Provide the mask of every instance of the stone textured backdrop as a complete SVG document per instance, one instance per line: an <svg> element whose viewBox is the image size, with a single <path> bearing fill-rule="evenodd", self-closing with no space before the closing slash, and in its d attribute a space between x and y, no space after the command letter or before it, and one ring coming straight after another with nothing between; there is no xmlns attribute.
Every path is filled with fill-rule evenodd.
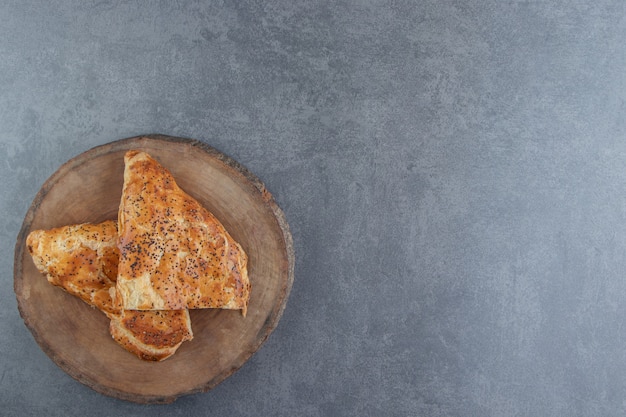
<svg viewBox="0 0 626 417"><path fill-rule="evenodd" d="M0 6L0 253L0 412L7 416L112 416L297 415L316 416L623 416L626 412L626 52L626 3L619 1L310 1L164 2L4 0ZM38 188L64 161L96 145L145 132L197 138L237 159L264 181L288 217L296 245L296 277L289 302L276 332L240 371L209 393L185 397L168 406L141 406L101 396L71 379L41 352L19 316L12 285L13 249L21 221Z"/></svg>

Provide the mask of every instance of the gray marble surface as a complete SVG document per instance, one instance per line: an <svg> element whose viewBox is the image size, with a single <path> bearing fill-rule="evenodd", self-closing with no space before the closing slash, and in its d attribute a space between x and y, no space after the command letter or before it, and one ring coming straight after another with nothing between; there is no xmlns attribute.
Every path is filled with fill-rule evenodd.
<svg viewBox="0 0 626 417"><path fill-rule="evenodd" d="M626 5L621 1L480 1L248 2L173 1L169 2L3 0L0 11L0 252L0 416L250 416L623 416L626 412ZM153 132L199 139L238 160L263 180L285 212L292 229L297 257L295 282L282 321L264 346L235 374L210 392L184 397L170 405L138 405L102 396L65 375L41 350L19 316L13 288L13 249L23 217L39 187L64 161L92 147L112 140Z"/></svg>

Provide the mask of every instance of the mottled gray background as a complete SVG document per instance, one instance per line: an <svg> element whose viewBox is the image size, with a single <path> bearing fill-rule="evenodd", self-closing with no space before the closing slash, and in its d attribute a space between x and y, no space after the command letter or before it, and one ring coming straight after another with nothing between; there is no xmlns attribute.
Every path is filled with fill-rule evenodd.
<svg viewBox="0 0 626 417"><path fill-rule="evenodd" d="M60 1L5 0L0 3L0 179L0 414L4 416L205 416L342 416L623 416L626 409L626 3L618 0L507 1L503 0L322 2L318 1L218 2L196 1L143 2L66 0ZM202 140L240 161L263 180L285 212L293 232L297 257L295 282L284 316L268 342L241 370L209 393L185 397L168 406L143 406L104 397L70 378L43 354L18 315L12 280L14 242L26 210L40 186L64 161L98 144L151 131Z"/></svg>

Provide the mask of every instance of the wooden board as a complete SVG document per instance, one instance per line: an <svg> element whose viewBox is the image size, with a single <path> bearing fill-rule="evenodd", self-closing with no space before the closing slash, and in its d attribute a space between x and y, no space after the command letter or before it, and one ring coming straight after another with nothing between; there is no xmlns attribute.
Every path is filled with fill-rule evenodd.
<svg viewBox="0 0 626 417"><path fill-rule="evenodd" d="M194 140L158 135L149 135L125 139L94 148L68 161L43 185L27 213L16 243L14 271L14 287L21 316L38 344L55 363L74 378L101 393L121 399L142 403L165 403L174 401L178 396L209 390L240 368L263 343L277 325L286 303L294 277L294 255L291 235L284 215L262 183L240 164L205 144ZM194 339L183 344L174 356L162 362L146 362L127 352L114 342L108 332L108 320L104 314L47 282L44 276L37 271L25 246L25 239L30 231L86 222L98 222L108 219L116 219L123 185L124 153L130 149L144 150L171 171L181 188L194 197L218 218L229 232L243 247L249 257L249 275L252 288L247 316L243 317L238 311L216 310L190 310Z"/></svg>

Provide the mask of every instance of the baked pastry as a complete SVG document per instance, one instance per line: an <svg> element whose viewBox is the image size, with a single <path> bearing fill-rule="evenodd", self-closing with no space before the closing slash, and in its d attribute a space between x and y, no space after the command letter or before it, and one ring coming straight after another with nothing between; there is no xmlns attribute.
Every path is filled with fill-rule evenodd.
<svg viewBox="0 0 626 417"><path fill-rule="evenodd" d="M111 318L109 330L114 340L128 351L135 354L143 360L160 361L173 355L184 341L192 340L193 336L191 328L191 323L188 310L139 311L133 310L122 310L121 313Z"/></svg>
<svg viewBox="0 0 626 417"><path fill-rule="evenodd" d="M28 249L38 270L45 275L50 283L62 288L71 294L77 296L90 305L98 308L107 314L117 314L121 309L121 305L114 292L119 254L117 246L117 225L115 221L106 221L99 224L83 224L67 226L46 230L35 230L29 234L26 241Z"/></svg>
<svg viewBox="0 0 626 417"><path fill-rule="evenodd" d="M250 287L247 270L247 256L243 249L229 234L218 220L198 202L179 187L170 172L145 152L130 150L125 155L124 183L118 217L120 259L116 286L124 308L135 310L173 310L189 308L209 308L240 309L245 316L249 299Z"/></svg>
<svg viewBox="0 0 626 417"><path fill-rule="evenodd" d="M80 298L88 304L103 311L110 320L110 332L115 341L129 351L146 360L162 360L172 355L184 341L189 340L193 337L188 310L166 311L124 311L115 291L119 258L117 225L115 221L107 221L98 224L85 224L66 226L48 230L35 230L28 235L26 243L37 269L46 276L49 282Z"/></svg>

